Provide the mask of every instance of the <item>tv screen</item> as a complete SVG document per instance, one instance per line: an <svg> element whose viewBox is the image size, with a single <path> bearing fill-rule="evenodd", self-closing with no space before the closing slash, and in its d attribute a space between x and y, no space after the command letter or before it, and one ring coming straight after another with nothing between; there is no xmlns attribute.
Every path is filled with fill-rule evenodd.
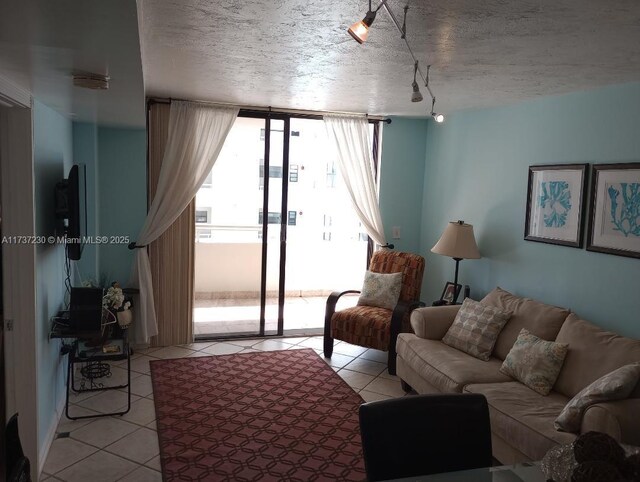
<svg viewBox="0 0 640 482"><path fill-rule="evenodd" d="M68 257L72 260L80 260L83 247L83 242L86 235L86 171L84 165L73 165L70 171L67 179L60 182L56 185L56 216L62 223L62 229L67 238L66 247Z"/></svg>

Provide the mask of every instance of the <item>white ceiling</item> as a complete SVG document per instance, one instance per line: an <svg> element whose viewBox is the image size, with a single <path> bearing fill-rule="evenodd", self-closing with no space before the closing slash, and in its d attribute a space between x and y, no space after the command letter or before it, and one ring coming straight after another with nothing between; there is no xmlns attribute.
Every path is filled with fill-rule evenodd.
<svg viewBox="0 0 640 482"><path fill-rule="evenodd" d="M105 124L145 126L145 105L136 2L131 0L0 0L0 75L14 84L33 93L37 99L62 113L75 119ZM71 75L76 70L108 74L111 78L109 91L95 91L73 87Z"/></svg>
<svg viewBox="0 0 640 482"><path fill-rule="evenodd" d="M381 9L365 45L359 45L345 32L349 25L365 16L367 0L323 1L293 0L141 0L143 62L147 95L304 109L367 112L373 114L425 115L430 105L410 103L413 62L389 16ZM636 0L438 0L430 1L411 1L406 33L422 65L432 64L430 84L437 98L437 110L445 113L467 108L505 104L544 95L557 94L640 80L640 2ZM401 22L405 0L389 0L389 5Z"/></svg>
<svg viewBox="0 0 640 482"><path fill-rule="evenodd" d="M421 116L428 112L428 102L410 103L413 63L389 16L381 9L365 45L358 45L345 31L351 23L363 17L368 0L321 1L311 0L143 0L129 0L1 0L0 5L0 75L31 92L43 102L78 119L110 124L145 126L144 95L288 108ZM433 63L431 85L438 100L436 110L448 113L461 109L510 103L543 95L551 95L640 80L640 0L434 0L409 2L408 37L422 65ZM110 74L112 87L106 93L73 88L70 75L76 69ZM401 18L406 0L388 0L393 11Z"/></svg>

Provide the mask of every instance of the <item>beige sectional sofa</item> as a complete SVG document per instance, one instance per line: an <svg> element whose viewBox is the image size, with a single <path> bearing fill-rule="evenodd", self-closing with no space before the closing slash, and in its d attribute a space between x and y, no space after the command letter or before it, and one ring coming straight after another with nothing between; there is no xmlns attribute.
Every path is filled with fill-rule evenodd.
<svg viewBox="0 0 640 482"><path fill-rule="evenodd" d="M559 432L554 427L554 421L571 398L595 380L621 366L640 361L640 341L620 336L603 330L562 308L550 306L537 301L516 296L498 288L481 301L514 313L500 333L489 361L482 361L445 344L441 340L453 322L459 306L426 307L415 310L410 318L415 334L400 333L397 343L397 373L405 385L409 385L419 393L480 393L486 396L490 410L493 450L494 457L504 464L538 460L554 445L572 442L578 434ZM540 338L569 344L569 349L558 378L550 394L544 397L499 371L502 363L523 327ZM622 443L640 445L640 383L629 399L596 404L587 409L582 420L581 433L594 430L608 433Z"/></svg>

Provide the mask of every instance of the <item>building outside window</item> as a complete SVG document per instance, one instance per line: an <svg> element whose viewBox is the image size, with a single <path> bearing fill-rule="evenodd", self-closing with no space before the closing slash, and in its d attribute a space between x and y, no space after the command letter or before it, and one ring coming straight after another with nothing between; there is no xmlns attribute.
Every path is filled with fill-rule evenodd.
<svg viewBox="0 0 640 482"><path fill-rule="evenodd" d="M268 212L267 223L270 224L280 224L281 222L281 213L279 212ZM258 220L258 224L262 225L263 223L263 209L259 207Z"/></svg>
<svg viewBox="0 0 640 482"><path fill-rule="evenodd" d="M291 164L289 170L289 181L292 182L298 182L299 170L299 168L297 164Z"/></svg>
<svg viewBox="0 0 640 482"><path fill-rule="evenodd" d="M327 162L326 167L327 165L326 174L326 187L329 188L335 188L336 186L336 169L335 164L332 160L331 162Z"/></svg>
<svg viewBox="0 0 640 482"><path fill-rule="evenodd" d="M208 224L210 223L211 213L211 208L209 207L207 208L196 208L195 213L195 222L199 224Z"/></svg>

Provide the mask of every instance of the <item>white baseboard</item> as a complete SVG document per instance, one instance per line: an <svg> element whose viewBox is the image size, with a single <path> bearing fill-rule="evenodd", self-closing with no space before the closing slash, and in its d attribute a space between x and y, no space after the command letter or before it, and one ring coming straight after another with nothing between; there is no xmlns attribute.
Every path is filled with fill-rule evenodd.
<svg viewBox="0 0 640 482"><path fill-rule="evenodd" d="M55 423L51 424L43 445L41 448L40 452L43 456L38 459L38 477L34 480L40 480L43 470L46 461L53 442L55 439L58 426L59 426L60 420L64 411L66 400L66 393L59 401L55 411L54 419Z"/></svg>

